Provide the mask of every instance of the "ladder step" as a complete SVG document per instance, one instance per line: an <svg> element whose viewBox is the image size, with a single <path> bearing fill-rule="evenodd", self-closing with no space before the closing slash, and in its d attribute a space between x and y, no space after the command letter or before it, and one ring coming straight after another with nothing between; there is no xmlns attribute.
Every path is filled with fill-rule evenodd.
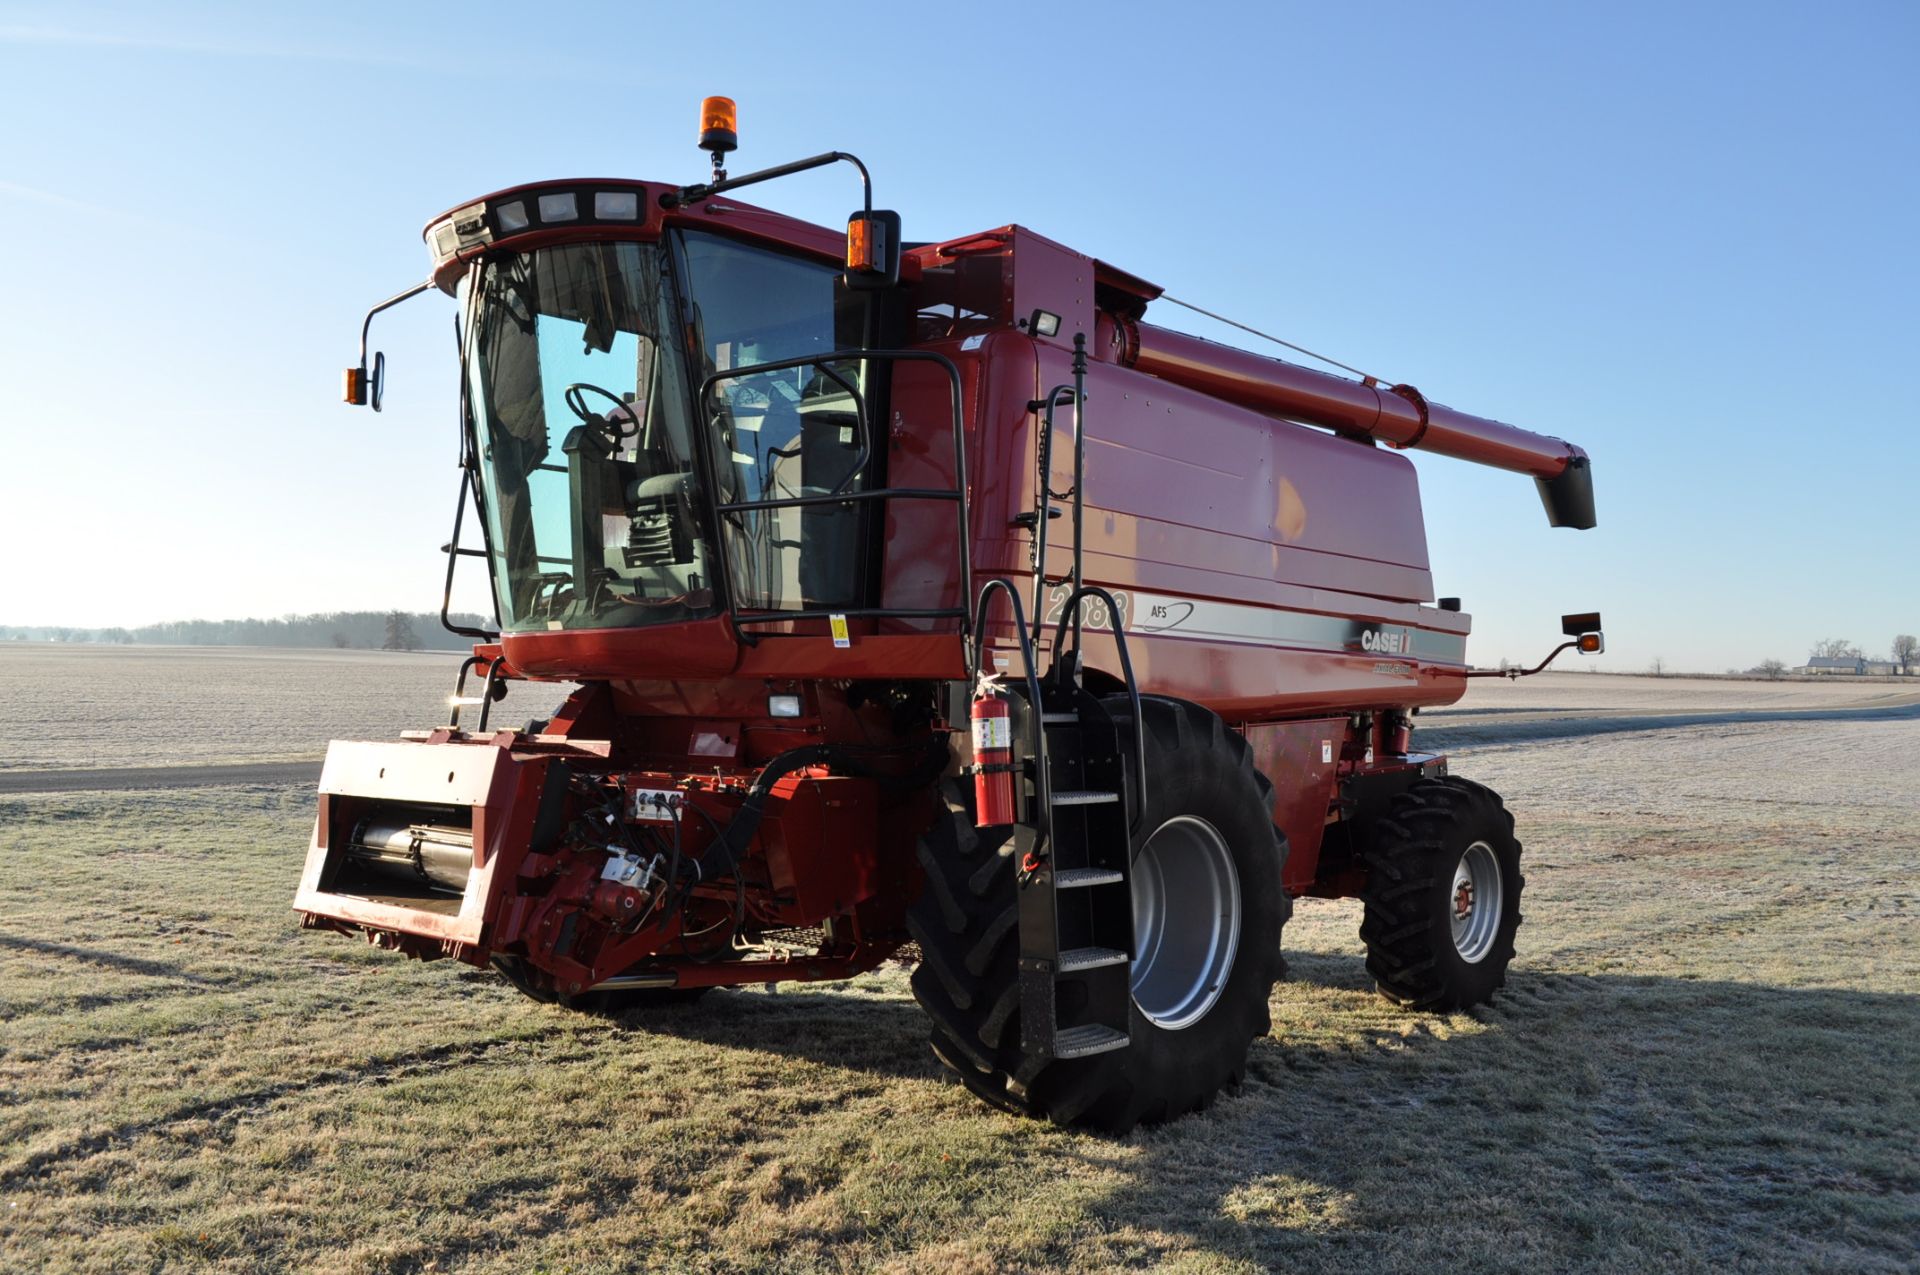
<svg viewBox="0 0 1920 1275"><path fill-rule="evenodd" d="M1064 1029L1056 1035L1053 1050L1054 1058L1071 1059L1127 1047L1131 1041L1127 1034L1105 1025L1090 1024Z"/></svg>
<svg viewBox="0 0 1920 1275"><path fill-rule="evenodd" d="M1083 947L1064 950L1059 953L1057 969L1061 973L1074 973L1102 967L1127 963L1129 959L1124 951L1101 947Z"/></svg>
<svg viewBox="0 0 1920 1275"><path fill-rule="evenodd" d="M1081 806L1116 803L1120 800L1118 794L1110 791L1057 791L1052 794L1052 802L1054 806Z"/></svg>
<svg viewBox="0 0 1920 1275"><path fill-rule="evenodd" d="M454 706L477 706L486 702L486 696L448 696L447 704Z"/></svg>
<svg viewBox="0 0 1920 1275"><path fill-rule="evenodd" d="M1055 890L1080 888L1119 883L1124 880L1122 872L1109 869L1082 868L1057 871L1054 876Z"/></svg>
<svg viewBox="0 0 1920 1275"><path fill-rule="evenodd" d="M1077 713L1069 712L1043 712L1042 719L1045 725L1079 725L1081 720Z"/></svg>

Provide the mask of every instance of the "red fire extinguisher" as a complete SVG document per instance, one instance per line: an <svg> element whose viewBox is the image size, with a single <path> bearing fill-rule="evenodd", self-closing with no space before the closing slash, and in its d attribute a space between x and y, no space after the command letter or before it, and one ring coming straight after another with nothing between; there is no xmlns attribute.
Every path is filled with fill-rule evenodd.
<svg viewBox="0 0 1920 1275"><path fill-rule="evenodd" d="M1014 821L1014 802L1012 734L1009 704L1004 692L990 678L983 678L971 708L971 723L974 760L976 826L983 827L1006 825Z"/></svg>

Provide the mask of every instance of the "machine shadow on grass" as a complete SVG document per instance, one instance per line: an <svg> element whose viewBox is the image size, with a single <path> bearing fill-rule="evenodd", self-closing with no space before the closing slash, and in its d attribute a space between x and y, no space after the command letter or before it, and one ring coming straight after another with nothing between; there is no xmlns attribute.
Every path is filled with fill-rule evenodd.
<svg viewBox="0 0 1920 1275"><path fill-rule="evenodd" d="M927 1046L927 1019L916 1005L898 1000L869 998L839 984L783 984L771 989L716 989L696 1004L630 1010L605 1018L611 1026L636 1034L635 1047L643 1047L646 1035L663 1035L714 1046L758 1050L868 1074L906 1078L933 1077L941 1073Z"/></svg>
<svg viewBox="0 0 1920 1275"><path fill-rule="evenodd" d="M1122 1138L1073 1137L1057 1152L1124 1180L1091 1208L1103 1229L1153 1228L1152 1248L1196 1249L1262 1265L1325 1261L1331 1244L1365 1261L1370 1237L1393 1231L1403 1256L1485 1271L1597 1266L1830 1265L1895 1270L1913 1259L1920 1216L1920 1168L1909 1151L1920 1122L1920 1002L1915 996L1679 979L1516 970L1495 1004L1462 1016L1403 1015L1383 1006L1371 1031L1351 1026L1375 995L1359 956L1291 953L1291 979L1275 988L1275 1033L1254 1043L1246 1083L1206 1113ZM623 1029L803 1058L815 1064L902 1077L933 1076L922 1015L913 1004L835 992L719 993L695 1009L623 1016ZM1333 1033L1307 1031L1321 1020L1341 1019Z"/></svg>
<svg viewBox="0 0 1920 1275"><path fill-rule="evenodd" d="M180 964L127 956L99 948L0 934L0 949L46 956L62 957L122 973L177 981L200 986L219 986L221 982L187 970Z"/></svg>

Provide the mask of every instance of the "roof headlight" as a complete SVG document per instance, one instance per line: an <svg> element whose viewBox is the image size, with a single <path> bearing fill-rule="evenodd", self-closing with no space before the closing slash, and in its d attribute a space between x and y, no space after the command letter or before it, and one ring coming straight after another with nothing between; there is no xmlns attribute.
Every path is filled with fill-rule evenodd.
<svg viewBox="0 0 1920 1275"><path fill-rule="evenodd" d="M639 213L638 193L634 191L599 191L594 194L594 217L598 220L637 220Z"/></svg>
<svg viewBox="0 0 1920 1275"><path fill-rule="evenodd" d="M457 253L493 242L493 234L486 220L486 206L483 200L459 209L429 228L427 236L436 265L450 259Z"/></svg>
<svg viewBox="0 0 1920 1275"><path fill-rule="evenodd" d="M627 189L521 189L498 201L477 201L431 222L424 233L437 272L452 263L502 239L565 226L587 227L597 224L636 228L646 220L647 205L644 187Z"/></svg>
<svg viewBox="0 0 1920 1275"><path fill-rule="evenodd" d="M459 240L451 221L442 221L429 230L430 248L436 263L450 259L459 249Z"/></svg>
<svg viewBox="0 0 1920 1275"><path fill-rule="evenodd" d="M501 233L507 234L515 233L527 229L530 223L525 203L519 199L496 206L495 211L496 222Z"/></svg>

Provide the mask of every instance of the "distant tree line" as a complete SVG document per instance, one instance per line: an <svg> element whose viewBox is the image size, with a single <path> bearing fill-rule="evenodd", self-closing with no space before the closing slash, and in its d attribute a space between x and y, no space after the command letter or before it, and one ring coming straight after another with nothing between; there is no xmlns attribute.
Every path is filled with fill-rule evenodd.
<svg viewBox="0 0 1920 1275"><path fill-rule="evenodd" d="M174 621L136 627L81 628L61 626L26 626L0 625L0 641L15 640L117 644L290 647L330 647L339 649L462 650L471 646L471 639L461 638L443 628L437 613L353 611L284 616L276 619L198 620ZM454 622L473 628L491 628L491 621L474 614L454 614Z"/></svg>

